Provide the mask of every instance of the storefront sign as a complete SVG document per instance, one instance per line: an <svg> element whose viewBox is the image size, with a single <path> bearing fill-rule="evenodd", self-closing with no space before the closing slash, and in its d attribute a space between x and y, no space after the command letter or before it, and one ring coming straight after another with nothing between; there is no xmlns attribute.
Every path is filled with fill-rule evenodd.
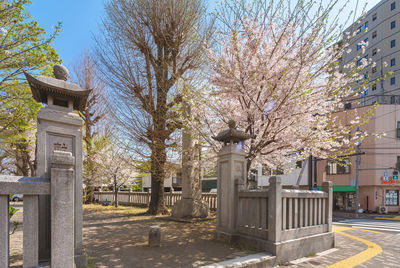
<svg viewBox="0 0 400 268"><path fill-rule="evenodd" d="M398 180L393 179L393 177L391 176L386 177L382 176L381 175L381 180L382 184L400 184L400 180L396 179Z"/></svg>

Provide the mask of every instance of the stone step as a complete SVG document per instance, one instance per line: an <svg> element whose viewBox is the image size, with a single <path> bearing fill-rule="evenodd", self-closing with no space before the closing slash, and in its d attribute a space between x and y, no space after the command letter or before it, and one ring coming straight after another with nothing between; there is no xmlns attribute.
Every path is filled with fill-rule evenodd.
<svg viewBox="0 0 400 268"><path fill-rule="evenodd" d="M263 253L259 253L246 256L237 258L216 263L208 265L202 266L199 268L245 268L243 267L250 268L259 268L274 267L275 263L276 257L268 253L262 252Z"/></svg>

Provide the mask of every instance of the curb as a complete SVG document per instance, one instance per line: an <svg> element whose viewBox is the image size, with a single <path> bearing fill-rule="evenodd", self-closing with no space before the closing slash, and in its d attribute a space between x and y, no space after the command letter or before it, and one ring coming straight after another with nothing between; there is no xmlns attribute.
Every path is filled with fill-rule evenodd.
<svg viewBox="0 0 400 268"><path fill-rule="evenodd" d="M245 268L243 267L250 268L258 268L273 267L276 259L276 256L272 256L271 254L265 253L256 253L258 254L254 254L242 257L229 260L216 263L204 266L199 267L202 268Z"/></svg>

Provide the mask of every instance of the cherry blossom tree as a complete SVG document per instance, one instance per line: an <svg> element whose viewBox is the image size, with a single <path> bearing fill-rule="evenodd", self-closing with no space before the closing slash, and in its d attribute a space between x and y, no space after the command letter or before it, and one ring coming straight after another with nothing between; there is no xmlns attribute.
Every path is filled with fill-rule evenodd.
<svg viewBox="0 0 400 268"><path fill-rule="evenodd" d="M118 207L118 189L123 185L129 181L136 173L134 162L128 153L124 150L118 147L116 138L112 138L108 141L104 140L103 148L102 152L97 153L93 156L93 160L95 163L99 163L98 167L96 170L99 175L104 183L113 184L114 196L115 201L114 203L115 207Z"/></svg>
<svg viewBox="0 0 400 268"><path fill-rule="evenodd" d="M252 5L244 1L223 2L218 13L221 27L218 38L220 46L208 48L208 53L211 63L210 81L213 87L208 91L209 100L203 121L216 131L226 128L228 119L236 120L239 128L252 135L245 149L247 153L247 169L257 163L262 163L271 168L276 168L282 164L313 155L325 158L337 156L344 152L338 149L346 148L345 153L349 153L355 149L353 139L359 138L352 131L355 127L365 123L373 110L358 116L354 110L350 112L354 119L351 125L344 124L336 115L337 111L343 110L344 100L357 96L359 92L354 91L353 87L359 76L359 72L368 62L360 66L351 65L345 72L339 72L339 59L347 48L346 42L338 43L342 29L336 24L337 20L329 18L337 1L327 3L322 0L317 8L314 2L299 1L293 6L293 1L255 1ZM359 137L365 137L366 132Z"/></svg>

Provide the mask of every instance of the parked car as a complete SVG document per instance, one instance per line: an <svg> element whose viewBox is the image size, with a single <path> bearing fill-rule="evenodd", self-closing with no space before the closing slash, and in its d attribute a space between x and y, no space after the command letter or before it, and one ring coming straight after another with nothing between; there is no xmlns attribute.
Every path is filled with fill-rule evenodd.
<svg viewBox="0 0 400 268"><path fill-rule="evenodd" d="M22 201L23 199L23 195L21 194L14 194L11 196L11 200L14 201Z"/></svg>

